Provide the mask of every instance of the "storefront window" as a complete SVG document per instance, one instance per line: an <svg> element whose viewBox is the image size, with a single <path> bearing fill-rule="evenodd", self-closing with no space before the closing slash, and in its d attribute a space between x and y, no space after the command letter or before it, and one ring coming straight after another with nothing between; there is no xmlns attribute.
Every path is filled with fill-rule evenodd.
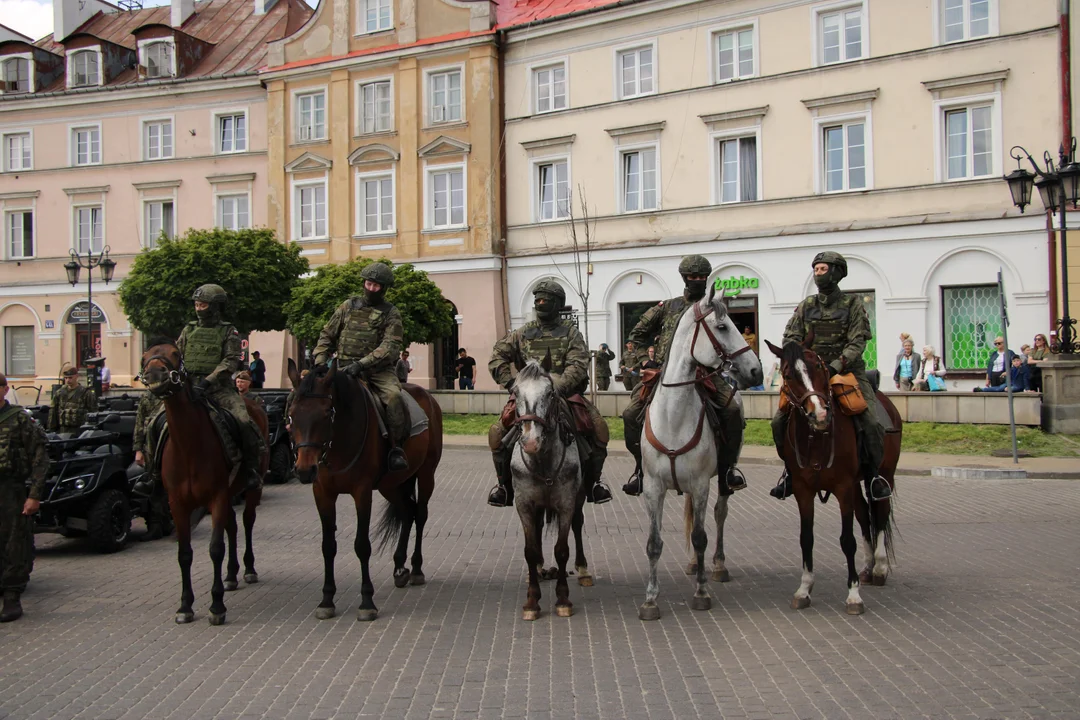
<svg viewBox="0 0 1080 720"><path fill-rule="evenodd" d="M977 370L985 367L993 346L993 340L1001 331L1000 299L997 285L982 285L984 286L942 287L942 306L944 337L944 362L948 368L960 370Z"/></svg>
<svg viewBox="0 0 1080 720"><path fill-rule="evenodd" d="M864 360L867 370L875 369L878 367L876 317L876 294L874 290L855 290L848 293L854 296L860 301L864 308L869 319L872 333L871 340L868 342L864 351Z"/></svg>
<svg viewBox="0 0 1080 720"><path fill-rule="evenodd" d="M12 377L32 377L36 375L35 363L34 326L13 326L4 328L5 366L5 374Z"/></svg>
<svg viewBox="0 0 1080 720"><path fill-rule="evenodd" d="M653 302L635 303L623 303L619 305L620 321L621 341L620 348L625 348L625 344L629 339L630 334L646 311L655 306L660 301L651 301Z"/></svg>

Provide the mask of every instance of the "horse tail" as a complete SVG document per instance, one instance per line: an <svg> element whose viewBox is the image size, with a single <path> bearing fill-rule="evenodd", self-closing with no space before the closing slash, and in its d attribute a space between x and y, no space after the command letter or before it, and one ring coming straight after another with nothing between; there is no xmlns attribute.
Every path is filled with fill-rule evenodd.
<svg viewBox="0 0 1080 720"><path fill-rule="evenodd" d="M558 521L559 515L556 509L550 507L545 509L543 521L544 523L544 529L549 531L553 528L558 529Z"/></svg>
<svg viewBox="0 0 1080 720"><path fill-rule="evenodd" d="M405 524L412 521L412 513L407 500L403 500L399 502L388 502L384 507L383 513L375 529L375 542L376 552L380 553L392 542L396 542L400 536L401 531Z"/></svg>
<svg viewBox="0 0 1080 720"><path fill-rule="evenodd" d="M686 545L688 552L693 549L691 537L694 525L694 507L692 494L686 492L684 507L684 528Z"/></svg>
<svg viewBox="0 0 1080 720"><path fill-rule="evenodd" d="M896 529L894 513L894 503L897 497L895 486L893 486L892 495L887 501L888 507L887 511L881 512L881 518L884 546L890 565L895 564L894 541L894 530Z"/></svg>

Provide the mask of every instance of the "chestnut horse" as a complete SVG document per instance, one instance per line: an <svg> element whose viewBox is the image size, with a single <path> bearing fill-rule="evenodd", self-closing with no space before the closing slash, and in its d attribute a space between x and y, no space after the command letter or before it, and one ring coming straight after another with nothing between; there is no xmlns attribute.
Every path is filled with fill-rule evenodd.
<svg viewBox="0 0 1080 720"><path fill-rule="evenodd" d="M378 616L369 569L372 546L369 536L373 492L376 488L388 502L377 530L381 549L397 536L393 576L396 587L424 584L422 537L428 514L428 502L434 490L434 474L442 456L442 410L429 392L410 383L402 386L421 406L428 419L428 429L407 439L403 445L409 468L386 475L385 460L388 448L379 426L377 398L358 382L337 369L336 361L322 374L313 371L301 380L295 362L290 359L287 370L295 391L289 411L291 432L297 453L296 468L301 483L313 484L313 493L321 521L324 568L323 598L315 612L316 619L329 619L335 615L336 500L341 493L352 496L358 517L354 550L361 563L362 581L357 620L372 621ZM411 571L405 567L411 525L416 524L415 548L411 561Z"/></svg>
<svg viewBox="0 0 1080 720"><path fill-rule="evenodd" d="M780 370L785 383L780 393L787 398L788 417L783 458L791 474L794 494L800 511L803 569L801 583L791 602L792 609L804 609L811 604L810 594L813 588L814 500L816 493L824 503L830 493L838 499L842 521L840 543L847 560L848 569L846 611L853 616L866 611L859 592L860 580L885 585L892 553L892 529L891 498L870 502L863 495L855 425L852 417L841 412L831 392L828 366L815 352L796 343L788 343L781 349L766 341L771 351L781 359ZM901 432L886 432L885 450L879 471L892 489L895 485L895 470L900 457ZM853 531L853 517L857 519L861 528L868 563L861 575L856 572L855 556L857 545ZM901 419L895 407L884 394L877 392L876 397L895 428L902 428Z"/></svg>
<svg viewBox="0 0 1080 720"><path fill-rule="evenodd" d="M213 520L209 552L214 568L209 621L212 626L225 623L224 591L238 588L237 525L231 499L243 492L245 497L244 522L246 546L244 557L244 581L250 584L259 581L255 569L252 536L261 491L245 491L245 479L238 473L230 479L230 465L221 439L216 431L207 405L194 395L177 346L170 341L151 346L142 356L142 376L150 391L163 399L169 432L164 448L160 452L162 481L167 493L178 539L178 560L182 577L181 603L174 620L179 624L192 623L194 595L191 583L192 550L190 541L192 512L199 507L209 509ZM245 403L249 413L258 425L266 442L268 425L265 411L249 399ZM221 567L225 552L223 533L228 533L229 559L225 581L221 580ZM265 460L259 472L265 474L268 466Z"/></svg>

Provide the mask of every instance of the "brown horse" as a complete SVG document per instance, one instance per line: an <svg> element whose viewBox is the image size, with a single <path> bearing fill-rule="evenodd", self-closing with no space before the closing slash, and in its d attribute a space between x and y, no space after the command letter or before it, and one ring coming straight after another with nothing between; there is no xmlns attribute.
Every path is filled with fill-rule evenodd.
<svg viewBox="0 0 1080 720"><path fill-rule="evenodd" d="M786 439L782 456L792 476L793 490L800 510L803 566L802 581L790 604L795 610L808 607L813 586L814 498L816 493L824 503L830 493L836 497L840 508L842 524L840 543L848 564L847 614L858 615L866 610L859 593L860 579L884 586L888 574L892 548L891 499L870 502L863 496L854 420L840 410L830 390L828 366L816 353L795 343L788 343L782 350L766 340L771 351L781 358L780 370L784 380L782 395L786 396L788 417ZM888 432L886 436L885 451L879 471L891 488L895 486L895 470L899 459L901 440L900 432ZM853 531L853 515L861 527L868 564L860 575L855 568L856 542ZM901 427L899 414L889 399L879 391L876 396L896 429Z"/></svg>
<svg viewBox="0 0 1080 720"><path fill-rule="evenodd" d="M354 549L360 561L362 574L361 597L357 620L372 621L378 616L369 569L372 546L369 536L373 492L376 488L388 502L377 530L381 549L397 536L393 576L396 587L424 584L422 537L428 514L428 503L434 489L434 474L442 456L442 410L428 391L409 383L402 386L419 404L428 418L428 429L407 439L403 446L408 462L407 470L386 475L385 461L388 447L379 427L377 399L360 383L338 370L335 362L326 372L311 372L301 380L294 362L290 359L287 369L295 391L289 411L292 438L297 452L296 469L301 483L311 484L321 521L324 580L322 600L314 614L320 620L336 615L334 569L336 550L336 500L342 493L353 497L357 515L357 528ZM411 573L405 566L410 530L416 524L415 548L411 561Z"/></svg>
<svg viewBox="0 0 1080 720"><path fill-rule="evenodd" d="M213 520L209 552L214 568L209 621L212 626L225 623L224 591L238 588L237 525L231 498L242 493L246 496L243 520L245 529L244 580L249 584L259 581L255 570L252 536L261 491L245 491L245 481L237 473L233 477L223 443L213 425L207 405L194 395L177 346L169 341L151 346L142 356L142 375L150 391L163 399L169 432L165 446L160 453L162 482L167 492L178 539L178 560L182 576L181 604L174 618L178 624L190 623L194 620L191 569L193 554L190 542L192 512L199 507L209 509ZM265 412L250 400L246 400L247 409L267 440L267 418ZM225 552L223 533L228 533L229 559L225 581L221 580L221 568ZM265 460L261 471L264 475L267 469Z"/></svg>

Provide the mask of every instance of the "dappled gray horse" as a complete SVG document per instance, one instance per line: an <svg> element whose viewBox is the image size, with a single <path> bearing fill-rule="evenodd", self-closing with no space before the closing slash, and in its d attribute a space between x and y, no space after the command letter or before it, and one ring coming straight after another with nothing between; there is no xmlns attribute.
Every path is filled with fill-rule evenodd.
<svg viewBox="0 0 1080 720"><path fill-rule="evenodd" d="M647 550L650 566L645 602L638 611L641 620L656 620L661 616L656 601L658 595L657 566L663 547L661 533L664 498L668 489L687 494L685 528L697 558L693 564L697 587L692 603L693 609L708 610L711 604L704 564L707 537L704 526L712 480L717 474L717 448L714 433L705 430L706 412L703 383L725 381L721 374L725 369L744 387L761 384L762 373L759 361L728 316L727 309L712 287L707 295L689 307L683 315L673 338L670 352L645 417L646 443L642 443L643 489L650 522ZM729 496L720 495L715 508L718 539L714 570L717 579L724 579L722 534ZM736 394L734 401L742 402Z"/></svg>

